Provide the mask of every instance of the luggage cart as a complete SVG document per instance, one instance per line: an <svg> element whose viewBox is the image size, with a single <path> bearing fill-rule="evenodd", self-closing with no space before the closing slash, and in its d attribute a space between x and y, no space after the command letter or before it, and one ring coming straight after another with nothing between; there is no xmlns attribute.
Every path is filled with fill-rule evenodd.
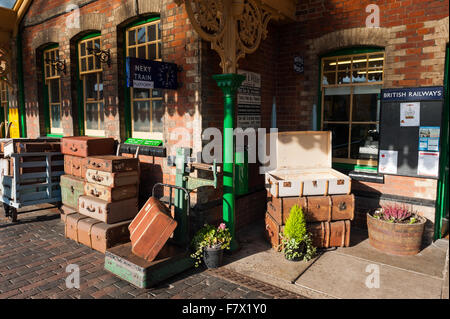
<svg viewBox="0 0 450 319"><path fill-rule="evenodd" d="M57 167L64 167L64 159L59 160L55 157L62 157L62 153L58 152L34 152L30 153L13 153L9 155L12 162L12 168L8 175L1 174L0 179L0 199L3 204L6 217L10 217L12 222L17 222L17 209L22 207L46 203L55 203L59 206L61 201L60 176L64 174L64 170L53 170Z"/></svg>

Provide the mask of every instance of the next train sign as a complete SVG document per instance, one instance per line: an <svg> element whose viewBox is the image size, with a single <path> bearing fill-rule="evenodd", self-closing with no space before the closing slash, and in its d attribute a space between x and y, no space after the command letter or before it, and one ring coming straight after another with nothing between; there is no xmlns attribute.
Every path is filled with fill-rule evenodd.
<svg viewBox="0 0 450 319"><path fill-rule="evenodd" d="M136 58L130 57L126 57L126 67L127 87L150 89L171 89L176 90L178 87L178 82L177 78L178 68L177 64Z"/></svg>

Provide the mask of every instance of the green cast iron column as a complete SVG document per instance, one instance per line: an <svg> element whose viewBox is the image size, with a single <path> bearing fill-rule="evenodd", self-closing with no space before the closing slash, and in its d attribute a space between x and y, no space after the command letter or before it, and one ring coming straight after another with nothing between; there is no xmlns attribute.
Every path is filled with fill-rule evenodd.
<svg viewBox="0 0 450 319"><path fill-rule="evenodd" d="M213 76L214 79L222 90L224 95L224 119L223 142L223 219L230 231L232 236L231 247L230 246L231 251L237 250L238 246L235 236L235 193L234 146L234 138L233 134L234 126L234 115L236 91L246 77L244 75L232 74L221 74Z"/></svg>

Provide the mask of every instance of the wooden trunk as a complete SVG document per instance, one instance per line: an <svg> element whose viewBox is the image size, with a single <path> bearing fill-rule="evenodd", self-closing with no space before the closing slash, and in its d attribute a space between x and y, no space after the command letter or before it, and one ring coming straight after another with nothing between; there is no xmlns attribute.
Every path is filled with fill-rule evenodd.
<svg viewBox="0 0 450 319"><path fill-rule="evenodd" d="M112 224L128 220L134 218L138 212L138 202L137 198L133 198L115 202L109 203L103 200L89 196L81 196L79 199L79 203L78 208L80 213L89 217L91 217L108 224Z"/></svg>
<svg viewBox="0 0 450 319"><path fill-rule="evenodd" d="M70 175L62 175L60 179L60 183L62 202L65 205L73 209L78 210L78 198L85 194L85 183L84 179Z"/></svg>
<svg viewBox="0 0 450 319"><path fill-rule="evenodd" d="M107 156L102 156L88 157L86 165L88 169L92 169L101 171L114 173L116 172L133 171L137 171L139 166L139 160L136 158L130 158L123 156L105 155Z"/></svg>
<svg viewBox="0 0 450 319"><path fill-rule="evenodd" d="M65 155L64 158L64 170L66 174L75 176L80 177L84 179L86 174L86 158L80 157L79 156Z"/></svg>
<svg viewBox="0 0 450 319"><path fill-rule="evenodd" d="M168 208L158 200L150 198L141 210L135 219L132 223L130 234L130 238L132 245L132 252L136 255L148 261L153 261L161 250L177 226L177 222L170 216L170 212Z"/></svg>
<svg viewBox="0 0 450 319"><path fill-rule="evenodd" d="M348 220L346 219L352 220L354 219L355 205L355 199L353 193L348 195L335 195L331 196L332 206L332 220Z"/></svg>
<svg viewBox="0 0 450 319"><path fill-rule="evenodd" d="M115 153L115 142L113 138L87 137L89 136L74 136L70 137L62 137L61 150L62 154L84 157L92 156L97 155L111 155Z"/></svg>
<svg viewBox="0 0 450 319"><path fill-rule="evenodd" d="M92 218L86 218L79 221L78 226L78 239L79 243L83 244L95 250L105 253L107 249L129 241L129 233L128 226L131 220L113 224L107 224Z"/></svg>
<svg viewBox="0 0 450 319"><path fill-rule="evenodd" d="M68 214L69 215L76 214L77 212L77 210L76 210L64 205L62 205L60 210L61 212L61 219L65 224L66 222Z"/></svg>
<svg viewBox="0 0 450 319"><path fill-rule="evenodd" d="M265 236L268 241L269 241L272 247L273 248L278 251L281 251L281 239L280 235L283 231L285 227L276 222L276 220L267 212L265 216Z"/></svg>
<svg viewBox="0 0 450 319"><path fill-rule="evenodd" d="M331 221L332 217L331 215L332 205L331 198L328 196L311 196L307 198L307 210L305 216L307 222L312 222Z"/></svg>
<svg viewBox="0 0 450 319"><path fill-rule="evenodd" d="M98 198L107 202L113 202L131 198L138 196L138 185L136 184L123 186L114 188L87 182L85 186L85 193L86 195Z"/></svg>
<svg viewBox="0 0 450 319"><path fill-rule="evenodd" d="M115 173L105 172L97 170L88 169L86 172L86 180L91 183L97 184L109 187L116 187L134 184L139 184L139 176L137 171L125 172L119 172Z"/></svg>
<svg viewBox="0 0 450 319"><path fill-rule="evenodd" d="M267 209L271 216L278 224L283 225L285 224L290 212L291 207L295 205L300 206L305 214L307 210L307 201L305 197L288 197L280 198L272 197L270 201L267 202Z"/></svg>
<svg viewBox="0 0 450 319"><path fill-rule="evenodd" d="M339 221L329 222L312 223L308 223L307 226L308 231L311 233L312 237L313 245L318 248L341 247L348 247L350 244L350 232L351 224L350 220L343 220Z"/></svg>

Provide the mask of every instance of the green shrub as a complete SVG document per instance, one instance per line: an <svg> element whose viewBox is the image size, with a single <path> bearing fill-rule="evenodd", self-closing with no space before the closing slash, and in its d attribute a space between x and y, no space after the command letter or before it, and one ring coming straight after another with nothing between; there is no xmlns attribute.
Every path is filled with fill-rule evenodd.
<svg viewBox="0 0 450 319"><path fill-rule="evenodd" d="M294 239L299 242L303 241L307 231L306 228L306 223L304 214L302 208L295 204L290 210L290 214L286 222L284 231L284 235L290 239Z"/></svg>

